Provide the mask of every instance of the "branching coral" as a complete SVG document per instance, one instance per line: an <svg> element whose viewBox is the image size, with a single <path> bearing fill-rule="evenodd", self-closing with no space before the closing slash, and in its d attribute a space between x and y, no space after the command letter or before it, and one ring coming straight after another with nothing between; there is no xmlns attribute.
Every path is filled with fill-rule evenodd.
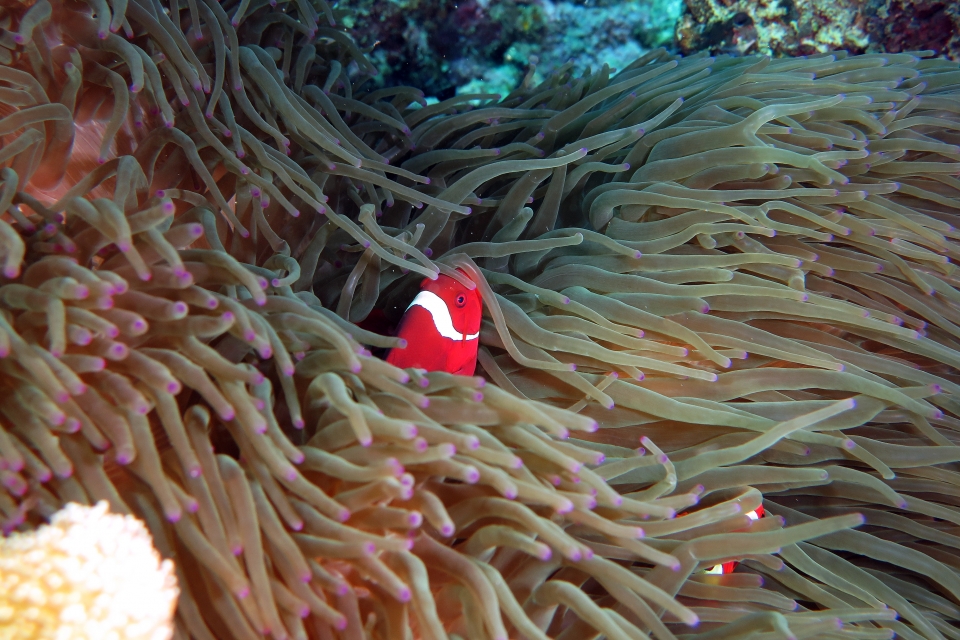
<svg viewBox="0 0 960 640"><path fill-rule="evenodd" d="M3 280L0 319L0 510L6 530L33 527L68 502L108 501L113 511L142 517L163 557L174 559L181 589L175 630L179 638L491 638L794 637L954 637L958 613L956 506L960 300L954 266L960 162L957 65L921 54L797 59L671 57L658 50L622 69L576 78L563 69L538 86L528 81L507 97L462 96L428 107L412 88L365 90L371 67L324 2L131 2L49 3L3 7L0 42ZM485 378L397 370L370 351L403 345L355 324L398 317L422 278L462 273L478 286L486 307L479 359ZM702 570L733 559L743 568L730 576L705 575ZM750 521L761 500L771 517Z"/></svg>

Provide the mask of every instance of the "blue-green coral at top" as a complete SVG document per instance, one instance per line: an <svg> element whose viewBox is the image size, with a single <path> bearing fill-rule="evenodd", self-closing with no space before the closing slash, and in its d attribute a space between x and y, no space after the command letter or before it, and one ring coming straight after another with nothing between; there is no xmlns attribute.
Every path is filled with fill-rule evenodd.
<svg viewBox="0 0 960 640"><path fill-rule="evenodd" d="M348 28L362 23L363 28L352 30L360 43L372 48L370 54L386 85L404 83L419 87L428 95L443 99L459 93L498 93L505 96L522 78L530 61L538 64L537 82L571 60L578 75L588 68L599 69L604 63L615 69L658 46L672 47L675 24L683 8L683 0L572 1L468 0L461 2L429 0L349 0L338 5L349 16Z"/></svg>

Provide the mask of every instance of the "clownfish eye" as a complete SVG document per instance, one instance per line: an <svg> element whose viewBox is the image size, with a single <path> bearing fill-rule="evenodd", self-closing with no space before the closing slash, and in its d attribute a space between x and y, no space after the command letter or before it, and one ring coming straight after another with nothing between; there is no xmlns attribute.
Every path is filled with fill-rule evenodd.
<svg viewBox="0 0 960 640"><path fill-rule="evenodd" d="M455 302L458 307L462 307L465 305L466 301L466 296L462 293L457 295Z"/></svg>

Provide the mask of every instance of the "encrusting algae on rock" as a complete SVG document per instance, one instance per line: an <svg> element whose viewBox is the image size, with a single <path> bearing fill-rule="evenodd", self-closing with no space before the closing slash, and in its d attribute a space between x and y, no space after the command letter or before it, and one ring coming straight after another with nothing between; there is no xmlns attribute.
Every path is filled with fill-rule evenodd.
<svg viewBox="0 0 960 640"><path fill-rule="evenodd" d="M540 85L529 79L507 97L461 96L429 106L413 88L366 89L372 68L324 2L70 2L0 8L0 199L3 272L0 300L0 518L6 531L33 530L71 501L143 519L162 558L173 559L179 589L174 638L617 638L943 638L956 636L958 543L960 302L955 221L960 194L960 69L924 53L783 59L648 55L622 68L576 77L563 68ZM478 290L484 305L478 356L483 378L397 369L372 354L403 343L357 326L377 314L395 323L423 279L441 274ZM740 564L729 576L703 572L731 560Z"/></svg>

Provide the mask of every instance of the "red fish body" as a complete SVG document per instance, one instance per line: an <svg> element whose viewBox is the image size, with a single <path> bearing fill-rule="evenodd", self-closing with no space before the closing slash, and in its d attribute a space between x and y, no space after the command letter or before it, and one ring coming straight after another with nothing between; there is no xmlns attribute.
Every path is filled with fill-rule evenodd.
<svg viewBox="0 0 960 640"><path fill-rule="evenodd" d="M482 309L482 302L478 290L470 290L449 276L440 275L436 281L425 279L421 284L421 291L406 310L400 322L397 336L408 341L405 349L395 348L388 354L387 361L400 368L416 368L431 371L441 371L461 375L473 375L476 367Z"/></svg>

